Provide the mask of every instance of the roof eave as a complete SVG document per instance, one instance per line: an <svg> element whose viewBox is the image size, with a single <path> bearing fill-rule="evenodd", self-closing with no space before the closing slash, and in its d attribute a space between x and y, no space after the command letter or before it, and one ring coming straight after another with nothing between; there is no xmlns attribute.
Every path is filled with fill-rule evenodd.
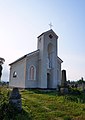
<svg viewBox="0 0 85 120"><path fill-rule="evenodd" d="M57 58L62 64L63 62L63 60L60 60L62 59L57 56Z"/></svg>
<svg viewBox="0 0 85 120"><path fill-rule="evenodd" d="M37 53L38 52L40 51L38 50L35 51L25 55L13 62L8 65L10 66L14 64L23 59L29 56L31 56Z"/></svg>
<svg viewBox="0 0 85 120"><path fill-rule="evenodd" d="M51 29L49 30L45 32L44 32L37 37L38 38L43 35L51 31L53 32L57 39L58 39L58 37L55 32Z"/></svg>
<svg viewBox="0 0 85 120"><path fill-rule="evenodd" d="M24 55L24 56L11 63L8 65L11 66L12 65L25 58L27 55Z"/></svg>

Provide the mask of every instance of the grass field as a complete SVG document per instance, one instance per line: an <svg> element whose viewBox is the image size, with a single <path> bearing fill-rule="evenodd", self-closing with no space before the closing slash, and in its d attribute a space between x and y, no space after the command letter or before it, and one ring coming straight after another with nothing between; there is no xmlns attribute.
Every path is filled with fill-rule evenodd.
<svg viewBox="0 0 85 120"><path fill-rule="evenodd" d="M22 97L22 107L23 109L21 113L16 113L16 111L13 111L13 110L10 106L7 112L5 109L5 114L0 111L0 115L2 113L3 115L2 120L85 120L85 103L84 98L85 100L84 94L76 95L60 95L55 91L48 92L36 90L20 90L20 93ZM0 88L0 93L1 98L0 101L2 105L1 107L2 107L4 103L8 104L8 93L9 89L5 87L4 88ZM11 108L12 110L12 115L9 115L11 114ZM8 113L10 112L10 114ZM2 97L3 96L5 97Z"/></svg>

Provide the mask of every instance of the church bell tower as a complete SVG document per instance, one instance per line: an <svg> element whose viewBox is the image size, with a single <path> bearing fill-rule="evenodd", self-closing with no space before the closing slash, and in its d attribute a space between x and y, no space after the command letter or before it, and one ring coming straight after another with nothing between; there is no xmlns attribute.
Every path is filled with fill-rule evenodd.
<svg viewBox="0 0 85 120"><path fill-rule="evenodd" d="M43 33L39 36L38 37L38 46L37 46L40 52L39 53L39 85L37 85L41 88L47 88L45 89L49 88L48 89L52 88L56 88L57 86L57 41L58 37L52 29L50 29L50 30Z"/></svg>

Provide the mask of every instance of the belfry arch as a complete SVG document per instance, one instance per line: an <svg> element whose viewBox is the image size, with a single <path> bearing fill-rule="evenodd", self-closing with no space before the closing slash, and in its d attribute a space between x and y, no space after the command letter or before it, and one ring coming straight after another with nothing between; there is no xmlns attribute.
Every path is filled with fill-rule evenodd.
<svg viewBox="0 0 85 120"><path fill-rule="evenodd" d="M49 43L47 47L47 88L50 89L52 84L52 74L51 71L52 73L53 63L53 59L54 51L54 47L52 43Z"/></svg>
<svg viewBox="0 0 85 120"><path fill-rule="evenodd" d="M47 57L48 57L49 66L47 66L51 69L53 66L53 62L52 64L53 60L54 48L52 43L49 43L47 49L47 53L48 53Z"/></svg>

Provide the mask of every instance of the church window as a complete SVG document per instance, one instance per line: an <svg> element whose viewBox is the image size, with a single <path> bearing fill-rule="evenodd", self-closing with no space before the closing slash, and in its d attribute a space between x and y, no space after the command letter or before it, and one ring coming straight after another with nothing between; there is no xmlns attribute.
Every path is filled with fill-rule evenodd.
<svg viewBox="0 0 85 120"><path fill-rule="evenodd" d="M35 80L36 74L36 70L35 66L31 66L30 69L30 80Z"/></svg>
<svg viewBox="0 0 85 120"><path fill-rule="evenodd" d="M39 42L41 42L41 38L40 37Z"/></svg>
<svg viewBox="0 0 85 120"><path fill-rule="evenodd" d="M13 76L14 78L18 76L17 75L16 71L14 71Z"/></svg>
<svg viewBox="0 0 85 120"><path fill-rule="evenodd" d="M49 37L51 39L54 37L50 34Z"/></svg>

